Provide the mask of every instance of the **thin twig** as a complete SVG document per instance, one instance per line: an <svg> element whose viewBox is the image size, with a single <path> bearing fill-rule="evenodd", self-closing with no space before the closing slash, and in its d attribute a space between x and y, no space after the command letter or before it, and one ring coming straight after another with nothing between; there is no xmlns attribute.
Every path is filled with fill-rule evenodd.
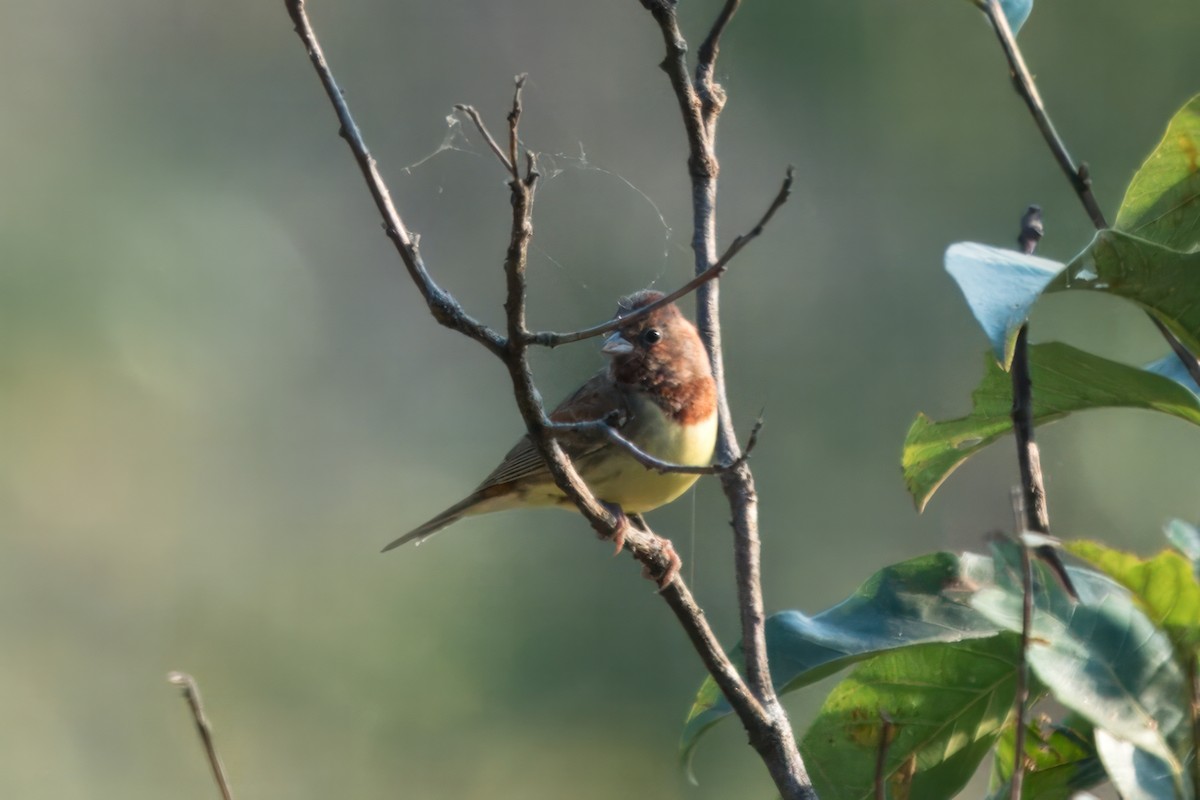
<svg viewBox="0 0 1200 800"><path fill-rule="evenodd" d="M708 465L683 465L662 460L646 452L621 434L615 427L604 420L598 420L570 423L549 423L548 430L557 435L590 431L600 433L627 452L644 467L664 474L669 473L700 475L718 475L735 469L747 460L757 444L758 436L763 424L763 419L760 414L753 427L745 448L737 460L731 463L716 463Z"/></svg>
<svg viewBox="0 0 1200 800"><path fill-rule="evenodd" d="M1024 536L1028 514L1021 492L1013 491L1013 504L1016 527L1016 538L1021 557L1022 605L1022 623L1020 645L1017 657L1014 703L1015 716L1014 759L1010 785L1010 800L1020 800L1024 775L1025 755L1026 721L1030 692L1030 667L1028 661L1028 651L1031 633L1033 608L1033 571L1029 548Z"/></svg>
<svg viewBox="0 0 1200 800"><path fill-rule="evenodd" d="M811 800L817 797L796 745L791 725L774 689L768 664L765 634L765 616L761 583L761 543L758 531L757 495L751 470L744 461L719 477L730 506L734 536L734 557L747 685L763 707L765 719L738 713L752 745L759 753L784 800ZM676 4L671 0L640 0L659 26L666 52L662 65L674 91L688 142L688 172L692 183L694 273L701 276L719 261L715 214L719 165L715 149L716 129L725 94L712 79L720 34L738 5L728 1L708 38L714 43L705 54L706 61L697 71L695 84L688 73L687 46L676 19ZM708 281L697 289L697 327L708 351L716 388L719 427L717 461L734 464L740 456L725 386L719 310L719 282Z"/></svg>
<svg viewBox="0 0 1200 800"><path fill-rule="evenodd" d="M881 710L879 714L881 722L880 739L877 747L874 786L875 800L887 800L886 783L886 771L887 755L890 747L894 725L893 721L887 713Z"/></svg>
<svg viewBox="0 0 1200 800"><path fill-rule="evenodd" d="M233 800L233 794L213 740L212 730L204 711L198 686L195 680L190 674L178 671L173 671L167 674L167 679L171 684L181 687L183 696L187 702L202 743L216 784L224 800Z"/></svg>
<svg viewBox="0 0 1200 800"><path fill-rule="evenodd" d="M488 146L501 162L507 172L515 176L515 167L513 163L489 131L479 112L472 105L460 104L455 104L455 110L465 113L474 124Z"/></svg>
<svg viewBox="0 0 1200 800"><path fill-rule="evenodd" d="M1050 118L1002 8L999 0L974 0L990 21L1008 62L1015 89L1025 102L1054 157L1067 178L1096 229L1101 230L1109 226L1092 191L1090 174L1086 163L1076 165ZM1165 324L1150 312L1145 312L1194 381L1200 385L1200 362Z"/></svg>
<svg viewBox="0 0 1200 800"><path fill-rule="evenodd" d="M304 0L286 0L286 8L303 43L340 123L339 135L346 140L352 151L383 220L385 233L392 241L411 278L421 293L433 317L442 325L458 331L480 343L496 355L500 355L505 346L504 339L496 332L469 316L452 296L437 285L428 272L411 235L395 207L387 188L352 116L343 94L328 66L305 9Z"/></svg>
<svg viewBox="0 0 1200 800"><path fill-rule="evenodd" d="M1077 166L1067 150L1066 146L1053 125L1012 31L999 0L976 0L978 6L988 16L1009 64L1015 88L1026 104L1054 157L1071 184L1094 224L1099 229L1108 227L1103 214L1092 192L1086 166Z"/></svg>
<svg viewBox="0 0 1200 800"><path fill-rule="evenodd" d="M523 89L527 79L527 74L523 73L514 78L514 93L511 110L507 118L509 126L509 160L512 165L512 173L514 178L519 180L520 176L517 171L517 155L519 143L518 131L522 108L521 98ZM532 172L532 163L527 171Z"/></svg>
<svg viewBox="0 0 1200 800"><path fill-rule="evenodd" d="M719 53L721 37L725 29L740 6L740 0L726 0L725 4L700 48L698 53L696 71L696 82L698 91L703 103L703 113L706 121L713 120L722 111L726 98L725 93L713 79L715 63Z"/></svg>
<svg viewBox="0 0 1200 800"><path fill-rule="evenodd" d="M1029 356L1029 326L1026 321L1018 330L1010 372L1013 395L1011 417L1016 442L1022 494L1020 506L1025 517L1019 523L1023 529L1048 535L1050 531L1046 492L1040 459L1040 451L1035 439L1035 427L1033 405L1033 386ZM1045 233L1040 206L1030 205L1022 217L1018 241L1024 253L1031 256ZM1051 545L1039 545L1033 552L1049 567L1071 597L1077 597L1076 590L1057 551Z"/></svg>
<svg viewBox="0 0 1200 800"><path fill-rule="evenodd" d="M506 364L513 382L515 398L531 436L558 486L573 500L596 532L607 539L623 532L626 547L643 565L647 574L661 584L660 594L674 612L719 688L741 719L755 722L759 732L771 725L776 716L763 707L726 654L684 582L675 573L674 553L666 541L649 531L629 525L619 531L620 521L593 497L557 441L532 378L527 357L529 337L525 321L525 272L527 249L532 233L531 206L538 177L535 158L528 152L524 179L513 169L510 184L513 203L512 231L505 261L507 339L470 319L459 305L432 282L397 212L324 58L316 36L304 10L304 0L287 0L288 11L319 75L382 216L410 274L438 321L483 343ZM510 151L507 164L516 166L521 82L519 78L510 119ZM796 749L788 729L788 742ZM788 793L787 800L802 796Z"/></svg>
<svg viewBox="0 0 1200 800"><path fill-rule="evenodd" d="M1049 520L1039 450L1035 440L1033 415L1032 384L1029 361L1028 322L1019 327L1011 369L1011 377L1013 390L1012 421L1017 443L1018 457L1026 518L1022 524L1026 529L1042 533L1049 533ZM1018 241L1026 255L1032 255L1044 233L1040 206L1031 205L1023 215Z"/></svg>
<svg viewBox="0 0 1200 800"><path fill-rule="evenodd" d="M794 167L788 166L782 184L765 213L751 230L736 237L717 261L674 291L655 301L615 319L577 331L560 333L554 332L531 332L526 337L529 344L552 348L602 335L621 327L681 298L694 291L704 284L720 277L726 272L730 263L746 245L762 234L766 226L777 212L787 201L790 196L794 180Z"/></svg>

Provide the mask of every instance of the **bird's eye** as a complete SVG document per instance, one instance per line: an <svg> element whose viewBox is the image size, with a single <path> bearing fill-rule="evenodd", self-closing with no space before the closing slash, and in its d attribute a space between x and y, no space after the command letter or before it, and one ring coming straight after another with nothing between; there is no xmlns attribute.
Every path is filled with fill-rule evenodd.
<svg viewBox="0 0 1200 800"><path fill-rule="evenodd" d="M661 331L655 328L649 328L643 332L641 339L646 345L653 345L661 341L662 337Z"/></svg>

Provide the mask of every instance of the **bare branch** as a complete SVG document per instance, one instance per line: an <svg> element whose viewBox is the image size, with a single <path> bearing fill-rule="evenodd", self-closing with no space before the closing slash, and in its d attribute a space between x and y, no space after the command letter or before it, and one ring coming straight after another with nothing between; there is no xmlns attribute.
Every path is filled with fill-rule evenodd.
<svg viewBox="0 0 1200 800"><path fill-rule="evenodd" d="M552 348L596 337L617 329L683 297L696 290L704 284L720 277L726 272L731 261L748 244L763 233L766 225L789 198L794 180L794 167L788 166L782 185L767 210L754 228L744 234L737 236L717 261L677 289L657 301L645 305L620 317L597 325L571 332L529 332L525 340L530 344Z"/></svg>
<svg viewBox="0 0 1200 800"><path fill-rule="evenodd" d="M1028 356L1028 323L1024 323L1018 331L1011 370L1013 401L1011 415L1018 448L1018 457L1026 518L1022 524L1029 530L1049 534L1049 519L1039 451L1034 434L1032 386ZM1018 241L1026 254L1032 255L1044 233L1040 206L1033 205L1023 214Z"/></svg>
<svg viewBox="0 0 1200 800"><path fill-rule="evenodd" d="M527 79L527 74L522 73L514 79L515 86L511 110L507 118L509 125L509 160L512 165L514 179L520 178L517 168L517 156L519 140L518 134L520 117L522 112L522 91ZM532 171L532 164L529 170Z"/></svg>
<svg viewBox="0 0 1200 800"><path fill-rule="evenodd" d="M678 464L662 460L644 451L633 442L625 437L614 427L604 420L599 420L571 423L549 423L548 430L555 435L579 432L591 431L600 433L627 452L644 467L664 474L671 473L701 475L718 475L735 469L748 459L758 440L758 436L764 422L761 414L753 427L746 446L741 455L735 462L695 466Z"/></svg>
<svg viewBox="0 0 1200 800"><path fill-rule="evenodd" d="M1016 673L1016 684L1014 696L1014 707L1016 716L1014 746L1014 761L1010 787L1010 800L1021 800L1025 761L1026 720L1030 693L1030 670L1028 659L1033 609L1033 568L1028 545L1023 535L1029 514L1020 491L1014 490L1013 495L1014 514L1017 526L1016 537L1021 556L1022 606L1022 626Z"/></svg>
<svg viewBox="0 0 1200 800"><path fill-rule="evenodd" d="M1080 167L1075 164L1051 121L1004 12L999 0L976 0L977 4L989 18L1009 64L1015 88L1026 104L1054 157L1071 184L1093 223L1099 229L1108 227L1103 214L1092 192L1086 166Z"/></svg>
<svg viewBox="0 0 1200 800"><path fill-rule="evenodd" d="M723 108L726 99L724 91L713 79L714 70L720 47L720 39L725 29L740 6L740 0L727 0L699 51L696 69L696 82L703 105L703 112L706 122L714 119Z"/></svg>
<svg viewBox="0 0 1200 800"><path fill-rule="evenodd" d="M455 110L465 113L472 121L488 146L497 157L506 170L511 174L516 175L513 163L491 134L479 113L473 106L464 104L455 104Z"/></svg>
<svg viewBox="0 0 1200 800"><path fill-rule="evenodd" d="M183 695L188 705L202 743L216 784L223 800L233 800L233 794L213 740L212 730L204 711L198 686L195 680L190 674L179 671L173 671L167 674L167 679L171 684L181 687Z"/></svg>
<svg viewBox="0 0 1200 800"><path fill-rule="evenodd" d="M812 800L816 795L798 750L787 714L775 694L769 670L765 636L765 615L761 584L761 542L758 531L757 498L752 471L744 461L719 476L732 513L735 568L747 686L765 711L765 718L735 709L784 800ZM694 273L699 277L720 262L716 241L716 201L719 164L715 150L716 127L725 98L711 79L720 34L738 4L728 2L709 37L714 42L698 75L699 88L689 79L686 56L687 44L680 32L672 0L640 0L659 26L667 53L661 65L667 74L681 112L689 148L688 170L692 185ZM718 429L717 460L735 464L740 456L725 386L720 326L718 281L705 281L697 290L697 326L709 356L717 391Z"/></svg>
<svg viewBox="0 0 1200 800"><path fill-rule="evenodd" d="M466 314L453 296L439 287L428 273L411 235L395 207L387 188L352 116L343 94L331 72L305 10L304 0L285 0L288 12L340 122L339 134L346 140L352 151L383 220L385 233L394 244L411 278L424 298L433 317L444 326L458 331L478 342L498 356L506 344L499 334Z"/></svg>
<svg viewBox="0 0 1200 800"><path fill-rule="evenodd" d="M1011 416L1016 443L1021 481L1021 501L1019 506L1025 517L1018 522L1022 529L1048 535L1050 528L1047 505L1047 499L1040 459L1040 451L1035 440L1035 428L1033 412L1033 386L1029 359L1028 322L1019 328L1010 370L1013 396ZM1031 255L1044 234L1044 228L1040 207L1032 204L1023 215L1018 241L1025 253ZM1078 597L1075 588L1057 551L1051 546L1043 545L1035 548L1035 555L1049 566L1071 597Z"/></svg>

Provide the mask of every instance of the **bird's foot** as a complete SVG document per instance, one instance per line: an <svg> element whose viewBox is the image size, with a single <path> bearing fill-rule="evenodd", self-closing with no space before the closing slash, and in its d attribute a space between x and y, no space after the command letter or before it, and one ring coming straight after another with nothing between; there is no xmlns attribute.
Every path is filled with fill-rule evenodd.
<svg viewBox="0 0 1200 800"><path fill-rule="evenodd" d="M653 533L639 513L627 513L617 504L600 501L603 506L616 518L617 524L611 539L615 544L614 556L622 551L628 531L635 528L653 537L657 542L660 556L666 563L661 571L653 569L649 564L644 564L642 572L643 577L656 583L661 591L674 581L680 571L682 563L670 540Z"/></svg>
<svg viewBox="0 0 1200 800"><path fill-rule="evenodd" d="M601 505L615 517L616 523L614 531L610 538L613 542L615 546L613 555L615 556L621 553L624 547L625 539L630 526L630 516L625 513L619 504L599 501Z"/></svg>
<svg viewBox="0 0 1200 800"><path fill-rule="evenodd" d="M644 565L642 572L643 577L656 582L660 592L665 589L673 582L680 571L682 563L680 558L669 539L655 535L660 547L660 553L667 563L664 571L657 578L653 573L649 564Z"/></svg>

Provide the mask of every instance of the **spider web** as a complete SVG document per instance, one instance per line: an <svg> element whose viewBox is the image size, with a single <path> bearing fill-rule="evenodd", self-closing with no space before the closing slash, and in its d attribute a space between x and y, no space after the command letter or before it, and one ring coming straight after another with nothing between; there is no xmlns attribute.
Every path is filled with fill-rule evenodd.
<svg viewBox="0 0 1200 800"><path fill-rule="evenodd" d="M663 279L667 271L673 232L659 206L650 195L622 174L589 161L583 142L578 142L578 154L559 152L534 151L539 163L543 181L549 182L570 171L576 171L596 173L616 181L631 191L650 208L662 230L662 247L659 266L648 286L653 287ZM400 172L409 175L445 153L461 153L477 157L485 154L468 135L465 115L456 110L445 116L445 129L442 139L432 151L413 162L400 168ZM568 265L534 241L531 245L531 250L578 283L582 289L591 291L589 285L580 277L582 272Z"/></svg>

